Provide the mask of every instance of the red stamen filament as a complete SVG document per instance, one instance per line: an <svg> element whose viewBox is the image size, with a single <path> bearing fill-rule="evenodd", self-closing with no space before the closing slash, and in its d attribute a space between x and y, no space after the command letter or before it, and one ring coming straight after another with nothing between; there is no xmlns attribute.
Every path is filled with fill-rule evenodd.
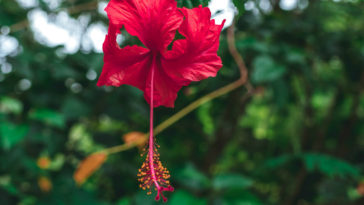
<svg viewBox="0 0 364 205"><path fill-rule="evenodd" d="M158 201L162 196L164 203L168 199L163 195L163 191L173 191L174 189L169 183L169 177L170 179L169 171L164 167L160 161L158 152L156 147L154 143L153 128L153 112L154 104L153 100L154 90L154 71L155 67L153 66L151 70L151 88L150 94L151 98L150 103L150 129L149 144L148 153L145 161L139 171L138 175L140 183L140 186L143 190L148 189L148 193L146 194L151 194L151 189L154 184L157 195L154 199Z"/></svg>

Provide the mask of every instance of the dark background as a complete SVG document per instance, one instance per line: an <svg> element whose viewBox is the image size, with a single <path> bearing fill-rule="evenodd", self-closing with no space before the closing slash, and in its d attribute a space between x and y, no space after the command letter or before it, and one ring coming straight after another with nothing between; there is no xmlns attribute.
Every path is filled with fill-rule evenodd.
<svg viewBox="0 0 364 205"><path fill-rule="evenodd" d="M359 1L338 1L300 0L289 10L282 8L282 2L274 0L234 1L239 13L235 21L236 48L244 59L249 72L249 81L255 89L248 96L246 87L241 87L203 105L166 129L157 136L162 163L171 171L171 182L177 191L168 194L168 204L200 204L247 205L270 204L284 205L297 204L301 205L318 204L336 205L364 204L364 17L364 4ZM139 90L129 86L114 88L97 87L96 82L103 66L103 55L83 45L71 53L63 52L63 45L54 46L42 41L42 37L32 30L29 14L36 8L46 12L50 22L61 12L69 14L72 19L79 20L85 15L89 18L81 32L86 32L88 27L96 22L107 26L108 19L98 11L98 2L83 0L62 0L55 7L43 0L38 0L38 5L24 8L14 0L0 0L0 49L6 49L5 38L11 38L17 42L16 49L8 53L0 52L0 197L2 205L61 204L73 205L112 204L120 205L133 204L145 205L159 203L138 188L137 171L143 160L138 149L134 148L108 156L107 160L81 187L75 183L73 176L80 162L94 152L124 143L122 136L133 131L148 132L149 108ZM175 109L156 108L156 125L199 98L240 78L239 69L228 48L226 28L222 33L219 53L224 65L216 77L193 84L179 92ZM179 6L195 7L200 4L207 5L207 1L178 0ZM134 39L126 34L123 44L133 44Z"/></svg>

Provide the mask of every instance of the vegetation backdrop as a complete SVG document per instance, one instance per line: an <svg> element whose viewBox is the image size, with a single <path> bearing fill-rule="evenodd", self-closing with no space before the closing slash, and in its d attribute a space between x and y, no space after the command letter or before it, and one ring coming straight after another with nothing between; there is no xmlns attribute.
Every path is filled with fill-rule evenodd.
<svg viewBox="0 0 364 205"><path fill-rule="evenodd" d="M224 64L217 77L190 85L179 93L175 109L156 108L156 125L161 123L199 98L234 82L239 82L211 100L211 96L190 113L184 112L181 119L162 130L157 136L162 161L170 171L175 192L168 194L168 204L175 205L193 204L254 205L272 204L281 205L297 204L301 205L318 204L339 205L364 204L364 3L360 1L298 0L288 8L280 0L233 0L238 12L232 27L225 29L222 33L219 52ZM148 106L139 90L128 85L117 88L97 87L96 82L103 66L103 54L92 46L87 36L100 35L92 29L96 26L106 28L109 20L98 10L107 2L88 0L0 0L0 198L3 205L63 204L72 205L88 204L144 205L160 203L138 188L137 171L143 160L140 156L145 133L148 129ZM70 46L65 42L51 43L36 29L55 22L64 17L79 26L71 27L70 36L79 34L80 38ZM178 0L178 6L194 7L208 4L208 0ZM133 36L123 35L122 45L135 44ZM247 81L242 85L240 69L249 73ZM106 154L98 151L120 145ZM47 26L51 35L59 31L53 27ZM67 29L72 24L60 24ZM44 18L34 19L34 14Z"/></svg>

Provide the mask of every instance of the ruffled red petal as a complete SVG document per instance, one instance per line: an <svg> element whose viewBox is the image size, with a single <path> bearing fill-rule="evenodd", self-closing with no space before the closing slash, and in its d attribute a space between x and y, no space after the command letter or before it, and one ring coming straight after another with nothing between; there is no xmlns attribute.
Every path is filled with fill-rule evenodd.
<svg viewBox="0 0 364 205"><path fill-rule="evenodd" d="M219 46L219 38L221 30L223 27L224 22L220 25L215 24L214 20L210 20L211 16L210 10L206 6L205 8L201 7L191 9L183 8L179 10L183 13L185 19L178 31L186 38L184 39L175 41L171 51L164 53L164 58L162 61L162 66L167 74L176 82L182 85L185 85L192 81L198 81L210 77L214 77L222 66L221 58L216 54Z"/></svg>
<svg viewBox="0 0 364 205"><path fill-rule="evenodd" d="M183 20L183 16L177 9L177 2L174 0L111 0L105 9L112 24L116 25L120 28L124 26L129 34L138 37L145 46L152 50L156 50L163 51L172 41L176 32Z"/></svg>
<svg viewBox="0 0 364 205"><path fill-rule="evenodd" d="M114 26L110 25L108 34L107 34L103 45L104 57L104 64L101 75L98 81L97 85L100 86L104 85L117 87L123 84L128 84L136 87L144 91L145 85L148 77L147 76L150 68L148 64L150 57L148 49L142 47L136 46L129 46L122 48L119 47L116 41L116 36L118 32Z"/></svg>

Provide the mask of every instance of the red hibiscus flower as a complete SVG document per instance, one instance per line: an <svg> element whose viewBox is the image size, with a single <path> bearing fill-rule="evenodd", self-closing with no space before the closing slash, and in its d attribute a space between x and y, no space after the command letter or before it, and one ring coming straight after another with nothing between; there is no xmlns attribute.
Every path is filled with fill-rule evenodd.
<svg viewBox="0 0 364 205"><path fill-rule="evenodd" d="M162 196L164 201L167 201L161 192L173 190L168 181L169 173L160 163L153 137L153 108L159 106L174 107L174 102L181 87L186 86L192 81L198 81L210 77L214 77L222 66L221 60L217 55L219 44L219 36L224 23L216 25L214 20L210 20L211 16L210 10L201 6L193 9L177 8L176 0L111 0L105 10L110 21L108 33L103 46L104 56L104 66L97 85L118 86L125 84L135 86L144 92L144 97L150 105L150 133L148 155L138 174L142 189L150 189L154 186L157 191L156 201ZM119 47L115 38L123 27L130 35L138 37L145 47L133 46ZM177 30L184 38L173 42ZM172 49L167 49L172 42Z"/></svg>

